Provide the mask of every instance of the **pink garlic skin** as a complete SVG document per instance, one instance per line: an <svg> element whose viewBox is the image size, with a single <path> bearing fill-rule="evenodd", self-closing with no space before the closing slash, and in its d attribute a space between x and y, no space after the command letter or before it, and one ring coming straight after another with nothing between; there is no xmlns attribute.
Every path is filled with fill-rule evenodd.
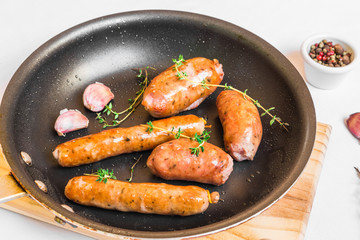
<svg viewBox="0 0 360 240"><path fill-rule="evenodd" d="M360 140L360 112L358 112L350 115L348 119L346 121L347 126L349 130L353 135L355 137Z"/></svg>
<svg viewBox="0 0 360 240"><path fill-rule="evenodd" d="M59 136L65 136L66 133L74 131L88 127L89 121L81 112L77 110L72 110L64 109L60 111L60 114L56 120L54 127L55 131L57 132Z"/></svg>
<svg viewBox="0 0 360 240"><path fill-rule="evenodd" d="M114 98L114 94L111 92L110 88L101 83L97 82L96 83L90 84L85 90L83 94L83 102L85 107L94 112L98 112L103 110L106 104L107 104Z"/></svg>

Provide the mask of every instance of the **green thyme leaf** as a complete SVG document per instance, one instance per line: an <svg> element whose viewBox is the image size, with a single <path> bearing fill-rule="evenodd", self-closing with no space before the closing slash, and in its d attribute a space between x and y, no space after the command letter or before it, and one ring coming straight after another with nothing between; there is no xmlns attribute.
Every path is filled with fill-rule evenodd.
<svg viewBox="0 0 360 240"><path fill-rule="evenodd" d="M108 169L99 168L96 173L90 174L86 174L86 173L83 175L96 176L98 177L96 181L100 182L104 182L106 184L108 179L117 179L115 175L114 174L113 169L110 173Z"/></svg>
<svg viewBox="0 0 360 240"><path fill-rule="evenodd" d="M270 121L270 125L274 125L272 124L274 123L276 119L276 115L274 115L272 119Z"/></svg>
<svg viewBox="0 0 360 240"><path fill-rule="evenodd" d="M175 135L175 139L179 139L181 136L181 135L183 132L180 127Z"/></svg>
<svg viewBox="0 0 360 240"><path fill-rule="evenodd" d="M146 124L148 125L148 129L147 127L146 132L151 133L153 132L154 128L152 121L148 121Z"/></svg>

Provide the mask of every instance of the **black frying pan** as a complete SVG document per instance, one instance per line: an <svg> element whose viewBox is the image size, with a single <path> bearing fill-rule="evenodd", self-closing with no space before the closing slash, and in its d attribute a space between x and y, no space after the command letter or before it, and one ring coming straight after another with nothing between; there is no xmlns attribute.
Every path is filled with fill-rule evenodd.
<svg viewBox="0 0 360 240"><path fill-rule="evenodd" d="M279 199L296 181L307 162L314 144L316 122L313 103L304 81L290 62L272 46L257 36L239 27L217 19L195 14L170 11L138 11L112 15L90 21L63 32L40 47L21 65L11 80L2 100L1 111L1 141L7 161L20 184L37 200L60 216L77 225L84 225L101 231L135 237L184 237L204 234L233 226L247 220ZM77 137L101 131L101 127L95 119L95 114L85 109L82 104L82 92L88 84L99 81L111 87L115 95L114 108L119 110L127 107L127 98L133 98L138 88L133 68L152 66L158 70L150 73L152 77L172 65L171 58L176 58L180 53L189 58L200 56L212 59L217 58L223 65L225 76L223 82L242 90L248 89L248 94L267 107L276 106L274 113L290 124L290 131L286 132L276 124L269 126L269 116L262 117L264 130L263 139L254 161L235 162L234 170L226 184L220 187L181 181L164 181L151 175L145 164L150 151L123 155L92 164L73 168L61 168L50 153L58 144ZM72 177L96 171L99 167L113 169L119 180L126 180L129 176L130 167L142 153L143 157L135 169L133 182L163 182L182 185L195 184L213 191L219 191L224 201L210 207L204 214L186 217L150 215L135 213L125 213L81 206L67 200L63 193L67 181ZM57 136L53 127L56 118L62 108L78 109L90 119L90 128L67 134L66 138ZM222 131L214 101L222 89L218 89L196 109L181 114L193 114L207 118L212 132L210 142L223 148ZM121 127L126 127L146 122L153 118L140 106L137 111ZM33 166L27 166L20 157L21 151L27 152L33 158ZM33 180L41 180L48 188L47 194L40 190ZM63 203L74 209L73 213L62 207Z"/></svg>

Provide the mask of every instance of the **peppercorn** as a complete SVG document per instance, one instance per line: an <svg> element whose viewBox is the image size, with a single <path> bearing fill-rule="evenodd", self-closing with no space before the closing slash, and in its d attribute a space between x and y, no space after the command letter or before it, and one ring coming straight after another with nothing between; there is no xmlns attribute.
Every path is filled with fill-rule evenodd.
<svg viewBox="0 0 360 240"><path fill-rule="evenodd" d="M333 42L332 42L325 39L321 41L321 42L313 44L310 48L309 55L313 60L321 64L322 65L330 67L339 67L348 65L351 61L351 53L346 51L343 47L339 44L338 43L334 45Z"/></svg>
<svg viewBox="0 0 360 240"><path fill-rule="evenodd" d="M348 55L346 55L343 57L343 61L345 65L349 64L350 63L350 59Z"/></svg>
<svg viewBox="0 0 360 240"><path fill-rule="evenodd" d="M339 44L335 44L334 48L335 46L335 53L340 55L343 54L344 50L342 46Z"/></svg>

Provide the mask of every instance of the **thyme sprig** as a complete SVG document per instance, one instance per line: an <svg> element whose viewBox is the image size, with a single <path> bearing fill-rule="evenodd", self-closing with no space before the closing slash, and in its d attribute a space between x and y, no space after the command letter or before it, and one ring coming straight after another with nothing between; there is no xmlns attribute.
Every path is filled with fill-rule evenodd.
<svg viewBox="0 0 360 240"><path fill-rule="evenodd" d="M130 179L129 177L128 182L132 182L134 173L134 168L140 160L142 157L142 155L140 155L140 157L138 159L134 158L136 161L132 166L130 169Z"/></svg>
<svg viewBox="0 0 360 240"><path fill-rule="evenodd" d="M178 70L176 68L180 67L181 66L185 63L186 63L186 60L182 57L184 56L180 54L178 58L179 59L172 59L173 63L174 61L175 67L174 65L174 70Z"/></svg>
<svg viewBox="0 0 360 240"><path fill-rule="evenodd" d="M113 172L113 169L110 173L108 169L99 168L96 173L89 174L85 173L84 175L91 176L96 176L99 178L95 181L101 182L104 182L106 184L108 179L117 179Z"/></svg>
<svg viewBox="0 0 360 240"><path fill-rule="evenodd" d="M148 125L146 131L146 132L151 133L152 133L155 127L153 125L152 121L150 121L146 123Z"/></svg>
<svg viewBox="0 0 360 240"><path fill-rule="evenodd" d="M173 134L175 139L179 139L181 137L189 139L191 139L193 138L186 135L182 134L183 132L181 128L178 128L177 132L176 130L175 132L175 127L171 127L173 128L169 131L170 130L166 129L154 126L152 122L153 121L149 121L145 124L147 125L143 124L140 125L146 127L146 132L151 133L155 130L154 129L161 131L165 131L165 132Z"/></svg>
<svg viewBox="0 0 360 240"><path fill-rule="evenodd" d="M204 148L203 145L210 137L210 132L207 132L205 129L201 135L198 135L196 132L194 138L191 140L194 140L198 142L199 144L198 146L194 148L189 148L191 149L191 153L197 156L199 156L200 151L203 152L204 152Z"/></svg>
<svg viewBox="0 0 360 240"><path fill-rule="evenodd" d="M285 129L287 131L288 131L287 126L289 126L289 124L285 122L282 121L282 119L274 114L270 113L270 111L275 109L275 107L271 107L267 109L260 104L259 101L254 99L247 94L248 89L241 91L231 86L226 83L224 85L216 84L212 84L206 83L205 79L204 79L199 82L195 82L188 78L188 74L184 71L180 71L179 67L183 65L186 61L181 54L178 59L172 59L172 60L175 64L173 68L176 71L175 76L180 80L187 80L195 84L199 84L200 85L204 88L209 89L209 87L217 87L224 88L224 90L233 90L242 94L245 100L246 99L251 100L255 105L257 107L263 110L264 111L261 115L261 117L265 115L270 115L271 119L269 123L271 125L273 125L275 121L279 123L279 125Z"/></svg>
<svg viewBox="0 0 360 240"><path fill-rule="evenodd" d="M183 135L181 134L185 132L181 130L183 129L179 128L178 127L178 131L176 132L174 137L176 138L174 139L178 139Z"/></svg>
<svg viewBox="0 0 360 240"><path fill-rule="evenodd" d="M152 121L147 122L145 126L145 124L140 125L146 127L145 131L150 133L154 131L154 129L167 132L173 134L175 139L179 139L181 137L189 139L193 141L197 141L199 145L198 146L193 148L188 148L190 149L192 154L199 156L200 151L204 153L204 143L207 142L210 137L211 130L209 132L205 130L199 136L196 132L194 136L195 137L191 137L183 134L183 131L180 127L176 132L174 126L170 131L168 130L163 128L157 127L153 125Z"/></svg>
<svg viewBox="0 0 360 240"><path fill-rule="evenodd" d="M146 70L150 69L155 70L154 68L150 67L145 67L147 68L138 69L139 72L136 76L140 82L139 81L140 90L136 92L136 97L132 99L128 99L129 105L129 107L124 110L120 112L113 110L113 106L111 102L105 106L105 109L101 112L97 113L96 121L97 119L100 124L103 124L103 128L112 127L118 126L119 125L127 119L136 109L140 104L141 103L140 99L145 90L148 85L149 81L148 76L148 71ZM108 116L113 115L113 118L112 123L108 123L103 115ZM126 115L121 119L118 117L122 115L126 113Z"/></svg>

